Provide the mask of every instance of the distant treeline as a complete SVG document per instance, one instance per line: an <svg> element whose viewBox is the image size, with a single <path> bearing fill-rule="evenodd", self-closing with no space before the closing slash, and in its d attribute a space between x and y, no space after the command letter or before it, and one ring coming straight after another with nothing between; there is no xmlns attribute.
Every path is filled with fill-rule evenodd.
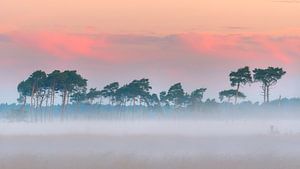
<svg viewBox="0 0 300 169"><path fill-rule="evenodd" d="M283 98L270 101L269 103L259 104L258 102L254 103L248 101L244 101L236 104L225 102L218 102L213 99L208 99L194 106L190 106L177 108L173 106L165 106L149 107L138 104L134 106L132 105L123 106L119 105L101 104L97 103L92 104L88 103L71 104L67 105L67 108L63 113L61 109L61 105L46 106L36 109L30 109L30 104L26 104L25 111L20 112L20 108L24 105L16 104L0 104L0 121L4 120L40 122L59 120L92 120L103 119L101 120L109 119L113 120L118 119L170 119L204 119L208 118L213 119L234 119L257 118L261 119L266 118L268 119L273 118L300 118L300 98L291 99Z"/></svg>
<svg viewBox="0 0 300 169"><path fill-rule="evenodd" d="M62 101L60 107L62 114L66 109L67 105L71 104L76 105L84 104L89 105L107 105L121 107L125 107L129 106L134 107L138 106L153 109L159 109L165 107L170 107L174 109L181 109L188 108L196 110L200 109L202 105L216 102L215 99L204 101L202 100L207 88L201 86L190 93L185 92L180 83L176 83L170 87L167 91L162 91L158 94L151 92L152 87L149 80L145 78L134 80L127 84L121 85L117 82L114 82L107 85L102 89L93 88L87 89L87 80L75 70L69 71L71 70L62 71L56 70L48 74L40 69L34 72L27 78L19 83L17 88L19 95L18 102L21 106L21 111L35 111L44 107L52 107L57 106L56 96L60 96ZM233 103L237 104L239 99L243 99L247 96L239 90L243 86L252 83L261 83L261 88L263 93L264 103L269 103L270 87L276 84L278 80L287 73L281 68L269 67L265 69L256 68L252 72L248 66L229 73L229 81L233 88L225 90L219 92L219 98L221 102L226 102L230 103L234 97ZM29 108L25 105L29 104Z"/></svg>

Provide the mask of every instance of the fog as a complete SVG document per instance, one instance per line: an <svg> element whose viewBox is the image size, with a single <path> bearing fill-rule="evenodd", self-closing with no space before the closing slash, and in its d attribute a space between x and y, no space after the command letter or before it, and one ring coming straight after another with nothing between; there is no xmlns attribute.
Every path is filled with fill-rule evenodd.
<svg viewBox="0 0 300 169"><path fill-rule="evenodd" d="M265 169L271 168L282 169L287 168L291 169L300 167L300 124L298 118L279 118L261 119L257 118L223 119L182 119L164 119L88 120L75 120L44 122L11 122L2 120L0 124L0 169L37 169L41 168L82 169L150 169L179 169L183 168L191 169L204 168L211 169L224 168L233 169L237 168L250 169L258 168Z"/></svg>
<svg viewBox="0 0 300 169"><path fill-rule="evenodd" d="M82 121L77 120L62 122L58 121L54 122L40 123L16 122L4 122L0 123L0 136L19 135L75 135L104 135L117 136L146 135L153 136L158 135L173 136L189 136L193 137L200 136L219 136L242 135L255 135L278 134L287 135L300 134L300 125L299 120L295 119L290 120L286 119L259 120L255 119L216 120L164 120L153 119L149 120L104 120Z"/></svg>

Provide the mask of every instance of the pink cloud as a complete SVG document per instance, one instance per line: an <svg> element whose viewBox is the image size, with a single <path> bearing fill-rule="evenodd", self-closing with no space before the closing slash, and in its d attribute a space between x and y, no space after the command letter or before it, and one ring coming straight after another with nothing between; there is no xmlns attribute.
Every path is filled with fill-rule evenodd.
<svg viewBox="0 0 300 169"><path fill-rule="evenodd" d="M150 36L127 35L91 34L75 34L59 32L43 32L16 32L9 34L11 41L24 47L39 51L61 59L88 58L98 59L114 63L143 62L149 63L153 60L167 60L171 57L176 57L176 60L188 60L188 58L180 58L183 56L187 56L200 60L200 58L195 58L199 53L203 61L206 58L219 58L232 60L234 62L245 62L249 61L254 62L262 62L266 63L274 59L277 63L288 64L296 61L296 57L300 52L300 37L291 37L276 35L262 35L246 33L244 34L229 34L225 35L221 34L205 33L188 33L162 37Z"/></svg>
<svg viewBox="0 0 300 169"><path fill-rule="evenodd" d="M207 33L203 33L199 34L194 33L192 34L184 34L180 35L181 39L187 47L196 52L203 55L207 55L217 57L224 57L243 60L244 59L253 59L257 60L262 59L274 59L285 64L290 64L293 60L293 56L291 56L291 53L300 53L300 49L299 46L300 42L300 38L295 38L275 36L268 35L254 35L240 34L224 35Z"/></svg>
<svg viewBox="0 0 300 169"><path fill-rule="evenodd" d="M50 55L64 59L68 59L80 57L85 57L98 58L106 60L110 60L109 55L105 50L109 45L105 38L101 36L93 37L93 36L77 34L60 33L56 32L49 32L27 33L22 33L19 32L11 34L12 41L18 44L37 50L44 52Z"/></svg>
<svg viewBox="0 0 300 169"><path fill-rule="evenodd" d="M271 40L270 38L263 36L255 36L254 39L258 45L262 46L268 53L276 59L286 64L291 62L291 59L289 55L285 53L284 48L285 41L279 41L279 42L275 40Z"/></svg>
<svg viewBox="0 0 300 169"><path fill-rule="evenodd" d="M126 35L94 34L90 34L86 33L82 34L75 34L60 32L48 32L45 31L41 32L14 32L9 34L10 40L14 43L23 47L31 49L37 51L42 52L48 55L56 57L60 59L92 58L114 63L123 63L141 60L147 58L148 54L152 52L156 55L155 50L153 51L150 49L157 48L161 48L155 44L154 46L150 39L150 46L147 38L145 40L143 36Z"/></svg>
<svg viewBox="0 0 300 169"><path fill-rule="evenodd" d="M218 49L227 48L234 48L237 44L239 40L239 37L233 36L221 36L205 33L201 33L203 34L185 34L181 36L190 46L204 53L209 53L214 52Z"/></svg>

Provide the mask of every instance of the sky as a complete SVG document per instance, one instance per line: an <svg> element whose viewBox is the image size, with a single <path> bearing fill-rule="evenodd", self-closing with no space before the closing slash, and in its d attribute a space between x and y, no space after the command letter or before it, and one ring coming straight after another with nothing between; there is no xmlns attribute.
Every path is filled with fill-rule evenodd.
<svg viewBox="0 0 300 169"><path fill-rule="evenodd" d="M248 65L251 69L272 66L281 67L288 72L279 83L272 88L271 98L275 99L279 97L299 97L300 69L300 0L226 0L222 1L206 0L188 0L182 1L172 0L153 0L149 1L137 0L112 0L108 1L98 0L1 0L0 5L0 76L2 80L0 86L1 93L0 102L14 103L18 95L16 87L19 82L25 79L35 70L42 69L49 73L57 68L61 70L72 69L78 70L88 81L89 87L101 88L106 84L116 81L125 84L136 78L149 78L153 87L153 93L168 89L174 83L181 82L186 91L190 92L194 89L204 87L208 89L205 98L218 98L218 91L231 88L228 75L232 71ZM245 86L241 90L248 96L245 100L262 101L261 91L259 83Z"/></svg>

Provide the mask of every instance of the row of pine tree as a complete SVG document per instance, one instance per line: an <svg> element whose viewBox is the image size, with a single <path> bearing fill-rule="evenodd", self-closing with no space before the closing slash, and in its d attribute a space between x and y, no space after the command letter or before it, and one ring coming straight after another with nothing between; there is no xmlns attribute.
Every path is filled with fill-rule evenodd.
<svg viewBox="0 0 300 169"><path fill-rule="evenodd" d="M21 110L24 110L26 105L29 104L31 109L38 109L44 107L49 107L54 106L56 103L60 105L63 112L66 108L66 105L71 104L108 104L112 106L136 106L155 107L172 106L176 108L180 108L189 106L193 106L201 104L206 88L200 88L196 89L190 93L185 92L180 82L171 86L167 91L163 91L158 94L151 93L152 88L149 79L144 78L138 80L134 80L127 84L121 86L118 82L114 82L107 85L102 89L93 88L87 89L87 79L83 78L77 71L69 71L71 70L62 71L56 70L48 74L41 70L39 70L32 73L27 79L20 82L17 87L20 97L18 98L18 102L23 105ZM231 85L234 88L219 92L219 99L222 101L226 101L231 102L232 98L234 98L234 104L238 103L238 98L246 98L245 94L241 92L241 88L247 84L259 82L261 85L264 102L270 102L270 88L277 83L280 78L287 73L282 68L274 67L269 67L265 69L256 68L252 71L246 66L230 73L229 78ZM58 95L61 99L61 103L55 100Z"/></svg>

